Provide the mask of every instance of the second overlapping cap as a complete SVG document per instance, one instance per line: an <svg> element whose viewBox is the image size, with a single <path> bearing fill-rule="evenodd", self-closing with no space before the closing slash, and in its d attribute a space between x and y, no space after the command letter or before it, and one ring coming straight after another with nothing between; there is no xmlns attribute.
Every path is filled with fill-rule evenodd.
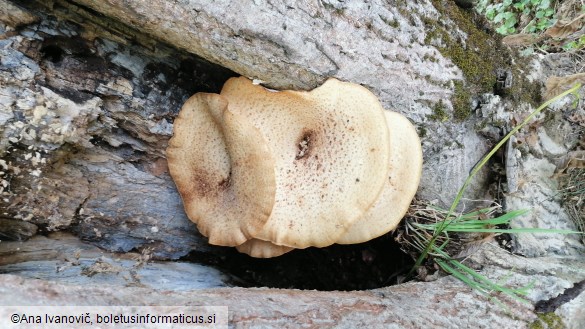
<svg viewBox="0 0 585 329"><path fill-rule="evenodd" d="M232 246L255 257L274 257L295 248L322 247L337 243L357 243L369 240L394 229L406 211L419 183L422 161L420 142L413 127L407 119L397 113L385 112L374 95L361 86L332 79L310 92L298 91L272 92L242 77L230 79L219 94L197 94L188 100L174 124L174 135L167 151L170 172L182 197L187 215L212 244Z"/></svg>

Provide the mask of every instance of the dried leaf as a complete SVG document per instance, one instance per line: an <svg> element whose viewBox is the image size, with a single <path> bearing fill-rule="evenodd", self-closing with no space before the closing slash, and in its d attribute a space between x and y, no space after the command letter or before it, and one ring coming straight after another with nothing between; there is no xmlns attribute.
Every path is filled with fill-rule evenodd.
<svg viewBox="0 0 585 329"><path fill-rule="evenodd" d="M568 168L572 168L583 169L585 168L585 151L573 151L575 152L570 152L570 154L573 153L574 157L572 157L569 161L567 165Z"/></svg>
<svg viewBox="0 0 585 329"><path fill-rule="evenodd" d="M519 33L521 34L517 34L509 35L507 36L502 39L502 43L511 47L522 47L531 45L538 42L540 39L539 37L533 34L527 34Z"/></svg>
<svg viewBox="0 0 585 329"><path fill-rule="evenodd" d="M585 73L579 73L577 74L571 75L563 77L558 77L554 76L547 79L545 86L546 89L544 97L546 100L550 99L574 86L578 82L585 83Z"/></svg>
<svg viewBox="0 0 585 329"><path fill-rule="evenodd" d="M585 127L585 114L576 112L571 114L567 117L567 120L572 123L576 124L580 126Z"/></svg>
<svg viewBox="0 0 585 329"><path fill-rule="evenodd" d="M582 169L585 168L585 150L579 150L577 151L573 151L569 152L564 156L560 160L556 168L556 173L564 173L567 169L574 168Z"/></svg>
<svg viewBox="0 0 585 329"><path fill-rule="evenodd" d="M544 32L544 35L548 36L552 38L559 38L563 39L574 33L578 31L582 28L585 21L585 14L582 14L570 21L564 20L559 20L551 27Z"/></svg>

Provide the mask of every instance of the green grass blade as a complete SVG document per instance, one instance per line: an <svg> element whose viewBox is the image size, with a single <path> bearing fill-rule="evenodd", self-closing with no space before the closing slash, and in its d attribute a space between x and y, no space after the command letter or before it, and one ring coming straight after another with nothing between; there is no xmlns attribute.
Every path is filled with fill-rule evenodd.
<svg viewBox="0 0 585 329"><path fill-rule="evenodd" d="M552 103L570 94L576 95L578 98L578 91L581 87L581 83L577 83L570 89L545 102L525 118L520 124L516 126L499 142L492 149L489 153L485 156L475 165L459 190L445 218L449 220L457 207L464 193L471 181L475 176L494 154L508 141L511 136L515 134L523 127L531 121L533 117L549 106ZM435 241L447 226L449 222L443 221L437 228L429 243L418 258L408 275L411 275L422 263L427 256L432 247L435 245Z"/></svg>
<svg viewBox="0 0 585 329"><path fill-rule="evenodd" d="M529 210L515 210L492 219L481 220L473 219L458 221L457 224L452 224L452 221L446 225L447 229L451 232L455 228L484 228L489 225L499 225L508 224L514 218L525 214L529 212ZM428 230L435 230L440 225L440 221L436 223L428 224L412 223L417 227L422 228Z"/></svg>
<svg viewBox="0 0 585 329"><path fill-rule="evenodd" d="M550 105L563 97L570 94L575 94L581 87L581 83L578 83L570 89L547 101L527 116L520 124L516 126L499 142L492 149L478 164L476 164L464 182L449 210L449 214L452 214L458 205L465 191L473 178L487 162L508 140L511 136L515 134L523 127L531 121L534 116L535 116Z"/></svg>
<svg viewBox="0 0 585 329"><path fill-rule="evenodd" d="M450 274L454 276L456 278L463 282L470 287L475 290L486 296L488 295L488 291L486 291L484 287L476 283L475 281L471 280L466 276L458 271L457 271L448 265L445 261L437 259L437 263L445 272Z"/></svg>
<svg viewBox="0 0 585 329"><path fill-rule="evenodd" d="M450 232L485 233L529 233L552 234L583 234L583 232L576 231L555 229L535 228L506 228L502 229L494 228L479 228L451 227L447 227L446 231Z"/></svg>
<svg viewBox="0 0 585 329"><path fill-rule="evenodd" d="M526 303L530 302L517 295L524 295L533 283L531 285L515 289L508 288L502 285L494 283L486 277L481 275L474 270L466 266L460 262L451 258L445 253L441 251L437 251L447 259L437 259L437 264L446 272L451 274L473 288L483 293L489 293L489 291L495 291L503 293L510 296L515 299Z"/></svg>

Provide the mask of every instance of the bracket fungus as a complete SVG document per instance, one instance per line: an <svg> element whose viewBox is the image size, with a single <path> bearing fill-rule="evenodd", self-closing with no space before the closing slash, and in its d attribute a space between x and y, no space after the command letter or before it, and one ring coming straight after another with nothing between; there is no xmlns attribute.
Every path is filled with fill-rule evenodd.
<svg viewBox="0 0 585 329"><path fill-rule="evenodd" d="M412 124L401 114L385 111L373 93L358 85L331 79L312 91L290 91L272 92L242 77L228 79L220 94L197 93L186 102L174 123L174 135L167 150L169 170L183 200L186 213L211 244L231 246L254 257L275 257L296 248L323 247L336 243L347 244L365 242L394 229L406 211L417 189L421 175L422 157L420 141Z"/></svg>

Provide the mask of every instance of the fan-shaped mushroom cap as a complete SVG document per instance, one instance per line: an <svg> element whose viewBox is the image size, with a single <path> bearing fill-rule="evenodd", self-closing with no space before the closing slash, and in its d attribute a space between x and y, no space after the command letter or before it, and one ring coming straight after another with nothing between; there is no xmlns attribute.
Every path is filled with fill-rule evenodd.
<svg viewBox="0 0 585 329"><path fill-rule="evenodd" d="M290 251L294 250L294 248L285 246L280 246L272 243L272 242L255 239L251 239L240 245L235 247L239 252L244 253L256 258L268 258L277 257L282 255Z"/></svg>
<svg viewBox="0 0 585 329"><path fill-rule="evenodd" d="M242 77L228 80L220 93L227 98L230 110L245 117L263 134L274 154L276 165L276 192L275 203L269 219L263 228L251 232L254 237L277 244L297 248L305 248L311 246L323 247L335 243L358 218L374 203L381 191L388 171L389 137L382 106L373 94L361 86L332 79L310 92L289 91L271 92Z"/></svg>
<svg viewBox="0 0 585 329"><path fill-rule="evenodd" d="M357 220L336 243L343 244L355 244L371 240L392 230L396 227L406 212L418 188L422 169L422 150L420 141L415 128L406 117L396 112L386 111L386 120L389 128L391 144L389 162L390 169L385 185L379 198L363 217Z"/></svg>
<svg viewBox="0 0 585 329"><path fill-rule="evenodd" d="M170 173L176 184L183 201L186 213L191 220L196 223L200 232L209 238L209 243L217 245L232 246L240 245L252 237L249 232L260 230L270 215L274 203L275 189L275 162L265 139L245 118L228 110L228 104L225 98L217 94L197 93L186 102L174 123L174 134L167 149L167 156Z"/></svg>

